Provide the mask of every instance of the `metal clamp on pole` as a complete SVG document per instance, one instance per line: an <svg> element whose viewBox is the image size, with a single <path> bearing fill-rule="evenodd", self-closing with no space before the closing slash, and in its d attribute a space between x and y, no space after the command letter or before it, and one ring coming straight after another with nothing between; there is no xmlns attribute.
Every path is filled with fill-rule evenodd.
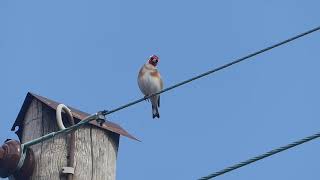
<svg viewBox="0 0 320 180"><path fill-rule="evenodd" d="M62 173L65 174L72 174L73 176L74 172L74 168L72 167L63 167L62 169Z"/></svg>
<svg viewBox="0 0 320 180"><path fill-rule="evenodd" d="M105 123L106 119L106 118L104 114L104 111L99 111L97 114L96 120L98 124L99 123L100 126L104 125L102 124Z"/></svg>

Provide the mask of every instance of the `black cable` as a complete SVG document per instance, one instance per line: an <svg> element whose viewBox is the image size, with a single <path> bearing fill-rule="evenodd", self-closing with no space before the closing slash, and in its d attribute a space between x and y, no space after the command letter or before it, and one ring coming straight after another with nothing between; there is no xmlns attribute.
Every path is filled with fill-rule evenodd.
<svg viewBox="0 0 320 180"><path fill-rule="evenodd" d="M256 52L235 60L231 62L219 67L199 75L171 86L162 90L158 92L137 100L124 105L110 111L104 110L105 111L100 111L87 117L78 123L67 128L56 132L53 132L28 142L21 145L24 147L28 147L52 138L59 134L64 133L69 133L86 124L91 121L95 120L103 122L105 120L104 116L110 114L128 107L143 101L149 98L162 93L183 85L218 71L226 68L233 65L241 62L247 59L282 45L299 38L314 32L320 30L320 26L300 34L281 42L263 49ZM217 176L222 174L233 170L256 161L274 154L298 145L316 138L320 136L320 133L313 136L309 137L297 142L281 148L271 151L266 154L257 157L228 168L213 174L213 176L211 175L207 176L208 178Z"/></svg>
<svg viewBox="0 0 320 180"><path fill-rule="evenodd" d="M265 158L276 154L285 150L287 150L296 146L302 144L320 137L320 133L318 133L311 136L304 138L300 140L287 145L270 151L266 153L252 158L234 165L221 170L207 176L203 177L197 180L208 180L210 179L221 175L239 168L250 164L254 162L258 161Z"/></svg>
<svg viewBox="0 0 320 180"><path fill-rule="evenodd" d="M169 87L162 90L158 92L145 97L134 101L114 109L109 111L103 111L103 115L107 115L123 109L136 104L156 95L160 94L178 87L200 78L221 70L233 65L234 65L250 58L272 49L290 42L304 36L312 33L316 31L320 30L320 26L317 27L303 33L297 35L288 39L268 47L255 52L248 55L235 60L231 62L214 69L194 77L181 82Z"/></svg>

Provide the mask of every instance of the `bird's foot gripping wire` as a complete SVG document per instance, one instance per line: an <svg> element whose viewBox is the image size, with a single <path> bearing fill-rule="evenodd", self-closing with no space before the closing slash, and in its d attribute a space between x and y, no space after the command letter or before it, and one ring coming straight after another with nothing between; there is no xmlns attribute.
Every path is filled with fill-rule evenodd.
<svg viewBox="0 0 320 180"><path fill-rule="evenodd" d="M103 124L106 120L105 114L109 111L105 110L103 111L99 111L97 114L97 118L96 119L97 123L101 126L103 126Z"/></svg>
<svg viewBox="0 0 320 180"><path fill-rule="evenodd" d="M150 95L146 95L144 96L145 100L145 101L149 102L149 98L147 97Z"/></svg>

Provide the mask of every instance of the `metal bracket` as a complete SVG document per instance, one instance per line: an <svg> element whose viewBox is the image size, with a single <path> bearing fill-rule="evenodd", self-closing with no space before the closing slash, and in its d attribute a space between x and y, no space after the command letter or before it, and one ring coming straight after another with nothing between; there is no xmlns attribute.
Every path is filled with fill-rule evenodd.
<svg viewBox="0 0 320 180"><path fill-rule="evenodd" d="M72 167L63 167L62 169L62 173L65 174L74 174L74 168Z"/></svg>
<svg viewBox="0 0 320 180"><path fill-rule="evenodd" d="M101 127L103 124L106 120L106 118L102 111L99 111L97 114L96 118L97 124L98 122Z"/></svg>

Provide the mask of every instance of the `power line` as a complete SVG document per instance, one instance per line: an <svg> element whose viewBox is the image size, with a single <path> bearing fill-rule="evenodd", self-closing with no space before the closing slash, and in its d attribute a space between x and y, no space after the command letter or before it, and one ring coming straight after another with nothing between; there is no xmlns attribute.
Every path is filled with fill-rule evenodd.
<svg viewBox="0 0 320 180"><path fill-rule="evenodd" d="M197 180L208 180L212 178L216 177L234 170L260 160L265 158L276 154L294 147L302 144L320 137L320 133L318 133L311 136L304 138L300 140L287 145L270 151L266 153L252 158L234 165L221 170L207 176L203 177Z"/></svg>
<svg viewBox="0 0 320 180"><path fill-rule="evenodd" d="M314 32L320 30L320 26L312 29L308 31L302 33L283 41L245 56L226 64L208 71L199 75L186 80L164 89L158 92L139 99L109 111L106 110L98 112L89 116L83 120L76 124L64 129L60 130L56 132L53 132L41 137L25 143L21 145L24 152L24 150L28 147L41 142L52 138L59 134L65 133L69 133L86 124L91 121L96 120L101 123L105 120L104 116L118 111L124 109L128 107L136 104L156 95L160 94L178 87L211 74L241 62L255 56L285 44ZM253 158L235 165L229 167L205 177L200 178L199 180L207 180L247 165L254 162L270 156L293 147L309 141L320 137L320 133L305 138L293 143L268 152L259 156Z"/></svg>
<svg viewBox="0 0 320 180"><path fill-rule="evenodd" d="M161 94L165 92L186 84L203 77L231 66L241 62L255 56L285 44L314 32L320 30L320 26L317 27L312 29L308 31L302 33L283 41L265 48L253 53L235 60L231 62L214 69L208 71L199 75L186 80L171 86L162 90L158 92L144 97L119 107L109 111L105 111L101 112L105 115L107 115L123 109L141 102L147 99L156 95Z"/></svg>
<svg viewBox="0 0 320 180"><path fill-rule="evenodd" d="M69 133L86 124L91 121L96 120L104 120L104 117L100 117L113 113L131 106L136 104L156 95L160 94L178 87L191 82L198 79L208 75L226 68L241 62L250 58L277 47L285 44L314 32L320 30L320 26L317 27L312 29L308 31L302 33L283 41L248 55L235 60L231 62L214 69L208 71L199 75L186 80L169 87L162 90L158 92L144 97L124 105L109 111L106 110L100 111L96 113L89 116L78 123L67 128L59 131L50 133L46 135L33 140L29 142L24 143L25 147L27 147L52 138L59 134L65 133Z"/></svg>

